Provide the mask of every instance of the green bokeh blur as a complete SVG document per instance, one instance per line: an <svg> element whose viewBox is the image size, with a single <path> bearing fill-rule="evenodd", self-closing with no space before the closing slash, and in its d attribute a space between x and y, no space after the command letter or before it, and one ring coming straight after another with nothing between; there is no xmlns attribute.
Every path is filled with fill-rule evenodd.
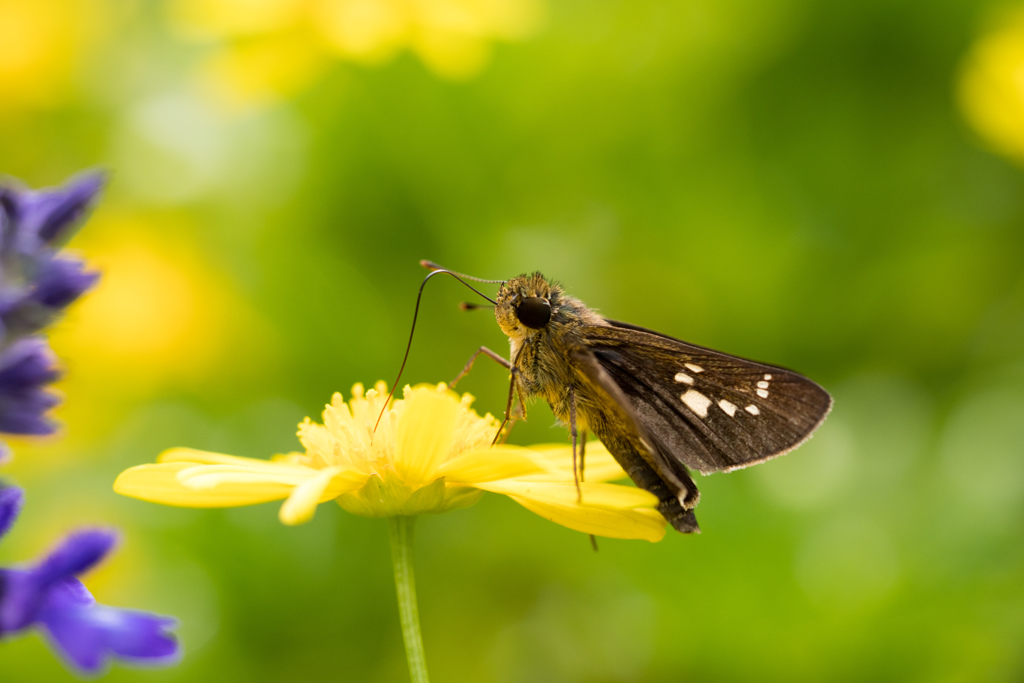
<svg viewBox="0 0 1024 683"><path fill-rule="evenodd" d="M55 185L82 168L104 167L113 174L102 205L71 245L97 264L120 295L99 290L53 332L66 366L64 432L54 440L15 443L15 461L1 473L28 491L22 520L0 547L0 565L28 559L80 524L114 524L124 532L118 555L86 582L103 602L178 616L186 657L163 671L114 666L110 681L401 681L407 679L384 521L353 517L328 504L304 527L283 527L274 504L231 510L171 509L115 496L110 485L119 472L176 445L256 457L297 449L294 425L356 382L392 381L405 348L423 257L480 277L503 278L538 269L605 314L717 349L799 369L833 392L836 408L812 441L791 455L749 470L701 479L700 536L669 534L661 544L604 540L595 555L586 536L548 523L506 499L491 495L472 508L417 521L416 568L427 659L434 681L1019 681L1024 668L1024 171L987 150L956 104L958 70L989 16L978 0L826 3L809 0L548 0L542 25L528 37L489 43L491 58L474 73L451 80L405 50L374 65L334 58L301 87L257 104L222 104L198 83L198 64L222 43L187 36L162 3L103 0L84 12L99 25L73 45L58 35L73 64L47 98L0 99L0 170L33 186ZM404 382L449 381L478 346L507 347L488 312L461 313L455 304L473 295L452 280L428 285ZM72 678L35 633L0 644L0 681L33 682ZM477 396L476 409L501 414L508 385L503 369L482 361L460 388ZM560 442L568 437L544 405L534 405L512 442ZM0 23L19 3L0 2Z"/></svg>

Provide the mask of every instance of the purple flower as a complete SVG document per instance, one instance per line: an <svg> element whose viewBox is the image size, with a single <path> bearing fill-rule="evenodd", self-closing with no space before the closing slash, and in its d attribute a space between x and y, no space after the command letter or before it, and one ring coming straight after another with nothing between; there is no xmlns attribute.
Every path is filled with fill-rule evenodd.
<svg viewBox="0 0 1024 683"><path fill-rule="evenodd" d="M85 272L83 264L79 260L57 257L59 247L70 237L101 189L104 178L102 174L94 173L79 177L61 188L38 191L21 190L0 186L0 344L14 337L36 333L48 324L69 304L96 282L98 275Z"/></svg>
<svg viewBox="0 0 1024 683"><path fill-rule="evenodd" d="M91 674L99 672L110 658L157 665L173 663L179 653L178 642L168 631L176 623L174 619L144 612L120 609L98 604L82 583L75 577L98 563L115 545L118 537L113 530L93 529L72 533L43 560L27 568L0 568L0 639L37 626L42 629L55 649L78 670ZM18 487L0 489L0 538L11 527L23 503L23 493Z"/></svg>
<svg viewBox="0 0 1024 683"><path fill-rule="evenodd" d="M56 397L45 392L45 387L58 377L53 356L43 339L35 336L96 282L99 274L87 271L80 260L60 255L59 248L73 233L96 198L105 180L102 173L80 175L60 188L33 191L0 185L0 433L23 434L50 434L56 426L43 415L58 402Z"/></svg>

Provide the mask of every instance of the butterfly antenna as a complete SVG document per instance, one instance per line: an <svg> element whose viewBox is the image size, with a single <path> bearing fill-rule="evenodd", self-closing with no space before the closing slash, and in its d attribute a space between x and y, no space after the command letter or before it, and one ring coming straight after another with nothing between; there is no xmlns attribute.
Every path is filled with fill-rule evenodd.
<svg viewBox="0 0 1024 683"><path fill-rule="evenodd" d="M419 289L415 306L413 320L408 342L398 374L383 405L374 427L375 433L383 414L394 395L409 356L422 296L426 283L434 276L440 274L449 274L468 288L495 306L496 302L466 282L463 278L473 279L482 282L504 282L500 280L484 280L467 276L444 269L428 261L424 261L420 263L433 271L424 278Z"/></svg>
<svg viewBox="0 0 1024 683"><path fill-rule="evenodd" d="M458 278L471 280L483 283L502 283L506 280L498 279L484 279L456 272L445 268L434 262L427 260L421 260L420 265L435 272L440 271L448 272Z"/></svg>
<svg viewBox="0 0 1024 683"><path fill-rule="evenodd" d="M493 306L489 306L470 302L464 302L460 302L459 307L461 310L466 311L484 309L493 308Z"/></svg>

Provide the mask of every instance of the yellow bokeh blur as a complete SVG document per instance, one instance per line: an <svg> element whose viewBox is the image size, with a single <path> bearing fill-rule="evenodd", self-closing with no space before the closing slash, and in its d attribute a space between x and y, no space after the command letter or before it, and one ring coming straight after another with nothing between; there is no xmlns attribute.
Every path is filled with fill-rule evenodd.
<svg viewBox="0 0 1024 683"><path fill-rule="evenodd" d="M273 33L261 39L240 42L226 49L216 51L205 59L197 68L197 77L203 91L211 100L231 111L259 106L296 95L312 83L326 67L327 59L323 52L315 47L300 31Z"/></svg>
<svg viewBox="0 0 1024 683"><path fill-rule="evenodd" d="M170 0L168 7L169 15L179 30L194 38L215 40L227 36L238 37L279 31L295 25L301 21L303 10L303 2L295 0Z"/></svg>
<svg viewBox="0 0 1024 683"><path fill-rule="evenodd" d="M1005 13L995 24L994 28L979 39L965 59L959 83L959 99L966 118L992 149L1024 164L1024 6Z"/></svg>
<svg viewBox="0 0 1024 683"><path fill-rule="evenodd" d="M341 59L364 64L380 64L395 58L404 48L413 52L438 76L459 81L477 76L489 61L493 41L525 40L539 29L545 16L542 0L309 0L303 1L261 0L252 3L241 0L170 0L168 10L172 23L183 37L214 42L217 46L199 63L199 78L208 91L229 108L246 108L293 96L316 80L332 61Z"/></svg>
<svg viewBox="0 0 1024 683"><path fill-rule="evenodd" d="M311 16L327 47L342 57L366 63L379 63L392 58L408 40L408 31L406 14L398 2L383 0L320 0L311 6Z"/></svg>
<svg viewBox="0 0 1024 683"><path fill-rule="evenodd" d="M104 215L91 225L89 233L106 236L91 241L87 232L78 243L91 267L102 274L97 286L71 312L69 324L60 325L52 338L59 356L73 360L88 359L88 366L76 367L76 372L115 376L136 391L147 391L155 384L205 374L224 346L227 301L223 279L187 243L166 237L181 232L180 218L166 212L158 215Z"/></svg>
<svg viewBox="0 0 1024 683"><path fill-rule="evenodd" d="M74 91L75 78L83 60L84 53L96 44L108 17L105 3L93 3L86 0L0 0L0 110L53 106L67 99Z"/></svg>

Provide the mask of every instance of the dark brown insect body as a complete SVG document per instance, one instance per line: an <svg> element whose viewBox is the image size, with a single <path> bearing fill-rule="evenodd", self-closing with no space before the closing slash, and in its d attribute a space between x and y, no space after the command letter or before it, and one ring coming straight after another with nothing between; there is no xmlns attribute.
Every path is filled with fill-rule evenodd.
<svg viewBox="0 0 1024 683"><path fill-rule="evenodd" d="M497 322L510 341L513 380L522 396L545 398L559 419L570 426L573 434L594 432L637 485L655 494L660 500L659 510L676 529L687 534L700 530L692 510L700 496L687 468L706 473L735 470L780 455L798 446L821 424L831 407L831 397L816 383L792 371L742 359L693 345L647 330L601 317L539 273L506 280L499 289L495 311Z"/></svg>

